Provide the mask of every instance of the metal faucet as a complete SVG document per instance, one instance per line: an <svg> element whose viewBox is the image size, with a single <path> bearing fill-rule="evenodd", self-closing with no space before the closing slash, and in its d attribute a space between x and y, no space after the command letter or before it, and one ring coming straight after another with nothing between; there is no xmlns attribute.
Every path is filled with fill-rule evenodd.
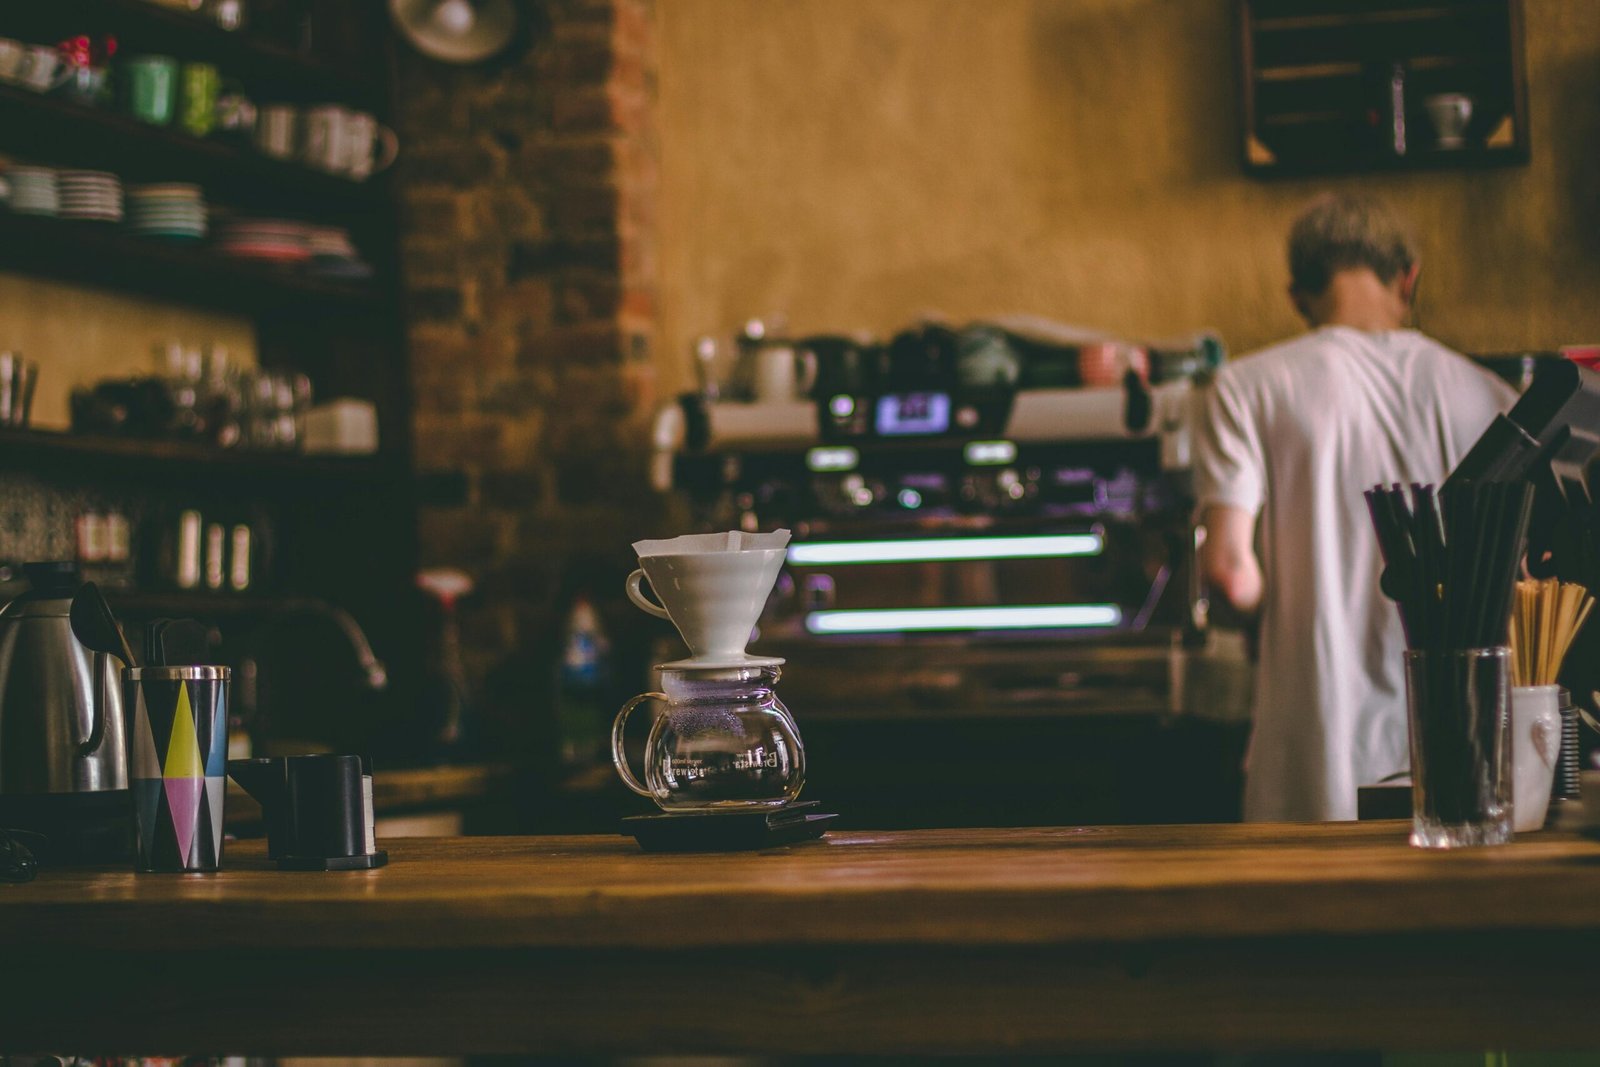
<svg viewBox="0 0 1600 1067"><path fill-rule="evenodd" d="M257 634L296 616L311 616L325 618L334 624L348 641L364 676L366 687L374 692L386 689L388 678L386 667L375 655L363 630L353 617L342 608L317 598L296 598L279 603L267 622L257 629ZM248 657L252 665L254 657Z"/></svg>

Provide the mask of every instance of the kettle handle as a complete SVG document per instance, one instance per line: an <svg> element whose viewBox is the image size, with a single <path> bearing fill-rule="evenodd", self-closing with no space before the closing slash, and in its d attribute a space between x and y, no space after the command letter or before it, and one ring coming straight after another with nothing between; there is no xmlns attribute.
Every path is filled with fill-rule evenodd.
<svg viewBox="0 0 1600 1067"><path fill-rule="evenodd" d="M105 667L108 657L106 653L96 652L93 659L95 679L94 694L91 703L91 726L89 737L78 745L78 755L83 758L92 755L103 743L106 729L107 711L110 701L110 696L106 691L106 674Z"/></svg>
<svg viewBox="0 0 1600 1067"><path fill-rule="evenodd" d="M614 765L626 785L634 792L645 797L654 799L654 794L639 782L629 767L624 746L624 727L629 714L639 705L649 700L668 701L666 694L659 692L647 692L633 697L622 706L614 721L612 733L612 754Z"/></svg>

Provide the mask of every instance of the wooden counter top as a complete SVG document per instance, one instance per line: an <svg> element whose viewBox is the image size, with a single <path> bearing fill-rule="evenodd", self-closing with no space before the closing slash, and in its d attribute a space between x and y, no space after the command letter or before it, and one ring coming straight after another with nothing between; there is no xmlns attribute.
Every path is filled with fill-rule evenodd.
<svg viewBox="0 0 1600 1067"><path fill-rule="evenodd" d="M258 842L229 844L223 872L210 876L137 875L126 871L43 871L31 885L0 885L0 936L15 969L41 978L0 1003L0 1029L30 1047L60 1047L63 1033L117 1038L123 1051L158 1052L150 1041L239 1053L527 1052L1046 1052L1085 1047L1271 1047L1286 1044L1429 1048L1588 1043L1585 959L1600 946L1600 845L1571 835L1536 834L1503 848L1437 853L1408 848L1404 823L838 832L821 841L765 853L648 856L623 837L391 840L390 867L359 873L288 873L269 869ZM72 973L97 975L63 1002L57 992ZM102 994L120 1031L96 1020L94 996Z"/></svg>
<svg viewBox="0 0 1600 1067"><path fill-rule="evenodd" d="M213 947L349 948L664 947L845 943L969 945L1139 941L1153 939L1600 927L1600 845L1575 836L1531 835L1506 848L1437 853L1407 847L1402 822L1290 826L1264 825L836 832L819 842L763 853L648 855L624 837L406 839L386 842L392 863L378 871L336 874L279 872L266 862L262 842L229 842L220 875L179 877L116 871L45 871L30 885L0 886L0 943L149 949L197 936Z"/></svg>

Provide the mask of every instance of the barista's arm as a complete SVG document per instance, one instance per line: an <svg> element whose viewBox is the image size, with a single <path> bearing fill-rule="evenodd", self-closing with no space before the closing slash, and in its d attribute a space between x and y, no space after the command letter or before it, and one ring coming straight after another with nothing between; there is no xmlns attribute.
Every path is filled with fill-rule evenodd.
<svg viewBox="0 0 1600 1067"><path fill-rule="evenodd" d="M1262 572L1254 550L1255 515L1241 508L1223 505L1213 505L1206 508L1201 518L1207 532L1201 554L1201 569L1208 585L1220 594L1226 605L1241 622L1257 614L1260 608L1263 584Z"/></svg>

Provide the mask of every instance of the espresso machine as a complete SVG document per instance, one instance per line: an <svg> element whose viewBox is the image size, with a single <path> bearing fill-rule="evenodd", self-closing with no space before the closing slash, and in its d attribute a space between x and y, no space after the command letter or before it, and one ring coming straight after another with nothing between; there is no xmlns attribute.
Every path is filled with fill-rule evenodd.
<svg viewBox="0 0 1600 1067"><path fill-rule="evenodd" d="M655 425L655 485L683 495L702 529L793 530L785 565L760 620L751 651L786 658L785 694L802 716L816 779L826 778L828 749L863 759L858 784L894 789L892 768L915 734L918 764L926 768L931 749L949 757L945 780L967 780L977 761L1003 778L1027 749L1140 744L1142 731L1180 711L1181 666L1204 626L1204 602L1196 570L1190 468L1200 384L1225 358L1220 340L1206 335L1162 345L1135 344L1085 332L1041 329L1037 323L989 322L966 327L918 326L883 344L837 337L762 341L749 352L756 381L776 357L795 360L793 395L690 395L660 412ZM1036 796L1002 803L985 821L1046 819ZM1022 771L1049 793L1050 771Z"/></svg>

